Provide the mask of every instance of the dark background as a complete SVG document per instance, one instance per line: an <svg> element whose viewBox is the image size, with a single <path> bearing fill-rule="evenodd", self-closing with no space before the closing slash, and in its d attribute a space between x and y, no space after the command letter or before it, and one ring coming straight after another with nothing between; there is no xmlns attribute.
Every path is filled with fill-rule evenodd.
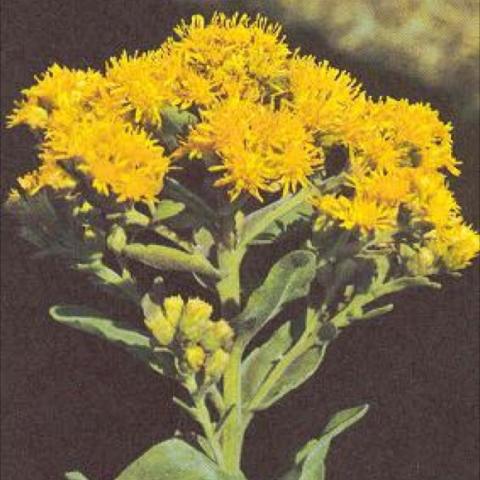
<svg viewBox="0 0 480 480"><path fill-rule="evenodd" d="M475 480L479 474L479 333L478 262L459 279L445 279L442 292L412 291L398 298L396 311L383 319L350 329L333 344L323 368L312 380L269 411L258 416L247 435L244 469L251 480L274 480L273 471L286 467L293 450L321 431L329 415L340 409L368 402L372 408L359 425L336 440L328 461L328 480ZM94 480L110 480L125 466L151 445L171 436L177 428L187 429L193 426L173 405L170 399L177 387L169 380L161 379L115 347L48 321L47 310L52 303L91 303L106 300L84 278L67 271L51 260L30 261L28 247L16 238L10 219L2 215L2 323L1 374L2 441L1 478L7 480L57 480L65 471L79 469ZM196 12L208 13L209 7L165 0L110 1L73 0L4 0L2 7L2 200L17 177L35 166L33 139L25 129L5 130L3 121L20 89L30 85L34 74L43 71L53 61L73 67L102 67L104 60L125 48L129 51L154 47L164 40L179 19ZM449 92L430 90L417 79L403 77L376 66L333 53L317 35L297 28L287 30L290 44L333 61L335 65L349 70L363 82L369 93L429 101L440 110L444 119L454 121L457 156L464 162L464 176L451 182L469 222L478 220L478 118L463 118Z"/></svg>

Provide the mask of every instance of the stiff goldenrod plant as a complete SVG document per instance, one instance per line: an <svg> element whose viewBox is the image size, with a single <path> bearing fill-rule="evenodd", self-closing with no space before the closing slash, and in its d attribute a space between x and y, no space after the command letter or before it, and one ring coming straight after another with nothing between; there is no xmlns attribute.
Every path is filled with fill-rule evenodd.
<svg viewBox="0 0 480 480"><path fill-rule="evenodd" d="M347 73L289 48L278 25L272 25L264 18L217 14L207 23L200 15L180 24L172 37L156 50L109 59L103 71L69 69L54 64L26 90L9 118L9 126L27 124L38 137L38 168L20 178L6 205L19 220L21 234L39 249L40 254L61 256L67 265L87 275L121 302L130 302L128 317L114 319L87 306L58 305L51 308L52 319L118 344L157 373L174 378L184 387L184 396L173 400L201 426L194 446L177 437L154 446L122 471L117 480L161 479L240 480L243 437L256 413L268 408L315 374L334 338L351 325L391 311L391 294L416 286L439 288L438 275L454 274L468 266L479 249L479 236L466 224L448 184L448 175L459 175L459 163L452 154L451 129L429 105L388 98L375 100L367 96L358 82ZM325 459L332 439L366 414L366 404L334 414L321 435L301 448L286 471L270 476L280 480L316 480L325 478ZM295 318L288 317L285 307L295 302ZM262 330L271 334L262 344L255 336ZM171 290L177 283L186 282L184 291ZM70 472L66 478L81 478L81 474Z"/></svg>

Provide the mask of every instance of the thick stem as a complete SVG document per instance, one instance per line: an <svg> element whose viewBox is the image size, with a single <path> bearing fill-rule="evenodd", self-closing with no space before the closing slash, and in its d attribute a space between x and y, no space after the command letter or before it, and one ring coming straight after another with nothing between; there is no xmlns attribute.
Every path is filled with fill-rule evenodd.
<svg viewBox="0 0 480 480"><path fill-rule="evenodd" d="M223 451L226 471L230 473L238 473L240 470L241 454L244 432L242 414L241 381L241 363L244 347L242 343L237 343L232 350L230 360L224 375L224 399L227 412L229 412L223 430Z"/></svg>
<svg viewBox="0 0 480 480"><path fill-rule="evenodd" d="M222 276L216 287L222 304L222 308L229 310L233 308L238 308L240 304L240 265L243 258L243 251L229 249L223 245L219 245L218 257L219 269Z"/></svg>
<svg viewBox="0 0 480 480"><path fill-rule="evenodd" d="M215 457L216 462L221 468L225 468L223 452L215 431L215 428L211 420L209 412L205 404L205 398L200 399L195 401L196 406L195 411L196 419L201 425L205 434L205 436L212 450Z"/></svg>
<svg viewBox="0 0 480 480"><path fill-rule="evenodd" d="M223 392L225 411L228 412L222 432L222 444L226 471L230 473L240 473L240 467L243 431L242 420L241 375L241 362L245 346L243 341L237 337L231 353L229 363L225 371L223 379ZM221 243L218 252L218 260L221 273L223 277L217 284L217 288L222 305L223 315L228 319L237 313L240 305L240 266L244 252L236 250Z"/></svg>

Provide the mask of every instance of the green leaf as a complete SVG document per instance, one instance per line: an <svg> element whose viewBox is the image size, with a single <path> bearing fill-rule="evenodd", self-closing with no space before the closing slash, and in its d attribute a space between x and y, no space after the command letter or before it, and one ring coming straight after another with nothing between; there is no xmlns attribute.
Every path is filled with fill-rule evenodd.
<svg viewBox="0 0 480 480"><path fill-rule="evenodd" d="M163 108L161 112L162 118L162 127L159 133L163 142L169 151L171 151L178 147L178 138L182 135L186 134L189 126L195 124L198 120L196 116L186 110L182 110L177 107L172 106L168 106Z"/></svg>
<svg viewBox="0 0 480 480"><path fill-rule="evenodd" d="M360 420L368 411L368 405L364 405L341 411L336 414L330 419L319 440L314 444L310 445L307 452L301 451L297 461L304 456L302 468L302 473L299 480L323 480L325 477L325 462L332 439L347 429Z"/></svg>
<svg viewBox="0 0 480 480"><path fill-rule="evenodd" d="M280 259L271 269L262 285L251 294L245 308L236 319L239 325L249 330L257 331L271 319L277 315L287 303L303 297L308 294L311 282L315 275L315 255L310 251L298 250L289 253Z"/></svg>
<svg viewBox="0 0 480 480"><path fill-rule="evenodd" d="M193 233L193 237L196 245L199 251L207 258L211 250L215 243L215 241L210 231L205 228L201 228Z"/></svg>
<svg viewBox="0 0 480 480"><path fill-rule="evenodd" d="M114 224L111 228L110 232L106 240L107 247L116 254L120 254L127 243L127 236L125 231L119 224Z"/></svg>
<svg viewBox="0 0 480 480"><path fill-rule="evenodd" d="M316 371L322 362L324 357L327 345L325 344L321 346L314 346L305 352L292 362L283 373L280 379L275 383L259 405L255 409L256 411L266 409L278 401L291 391L297 388L311 377Z"/></svg>
<svg viewBox="0 0 480 480"><path fill-rule="evenodd" d="M157 269L162 270L187 271L214 277L220 279L220 274L204 256L199 253L189 253L170 247L154 244L145 245L138 243L128 244L124 249L122 253L127 257Z"/></svg>
<svg viewBox="0 0 480 480"><path fill-rule="evenodd" d="M112 269L103 264L102 255L86 263L78 263L73 266L78 271L92 275L91 280L100 287L111 294L116 295L120 294L124 298L138 305L141 298L138 292L135 281L128 270L124 268L122 271L121 275Z"/></svg>
<svg viewBox="0 0 480 480"><path fill-rule="evenodd" d="M19 236L37 248L37 252L34 257L40 258L50 256L57 256L70 263L88 261L94 254L98 254L103 247L103 240L99 237L89 241L84 238L82 222L72 213L72 205L65 201L54 198L50 191L43 190L32 196L23 196L6 204L7 212L15 216L19 224Z"/></svg>
<svg viewBox="0 0 480 480"><path fill-rule="evenodd" d="M162 126L162 130L167 130L172 131L176 134L186 133L187 127L196 123L198 119L195 115L186 110L179 109L178 107L172 106L165 106L161 111L162 118L163 122Z"/></svg>
<svg viewBox="0 0 480 480"><path fill-rule="evenodd" d="M186 443L179 439L172 439L156 445L151 448L120 473L116 480L232 480L236 478L220 471L216 465L202 453L192 447Z"/></svg>
<svg viewBox="0 0 480 480"><path fill-rule="evenodd" d="M72 471L74 472L69 472L65 473L65 480L89 480L87 477L80 472L78 471Z"/></svg>
<svg viewBox="0 0 480 480"><path fill-rule="evenodd" d="M312 452L306 459L303 465L301 473L299 480L325 480L326 476L326 471L325 462L328 451L330 446L330 442L323 443L320 441L314 448Z"/></svg>
<svg viewBox="0 0 480 480"><path fill-rule="evenodd" d="M104 339L117 345L128 351L147 364L152 368L158 372L167 374L164 370L160 356L154 355L153 351L150 345L150 338L127 325L122 322L113 320L105 317L100 313L88 307L83 306L65 305L56 305L50 308L50 314L53 319L61 323ZM171 366L166 364L165 370Z"/></svg>
<svg viewBox="0 0 480 480"><path fill-rule="evenodd" d="M407 288L418 287L428 287L436 289L441 289L441 283L431 281L429 278L420 276L415 276L413 277L403 277L391 280L378 289L379 295L384 295L398 292Z"/></svg>
<svg viewBox="0 0 480 480"><path fill-rule="evenodd" d="M177 215L185 209L185 205L182 203L167 199L159 201L157 205L153 214L153 219L155 222L159 222L175 216Z"/></svg>
<svg viewBox="0 0 480 480"><path fill-rule="evenodd" d="M189 212L195 216L197 220L202 220L201 224L208 225L213 228L215 228L217 224L217 214L202 198L172 178L167 178L165 182L164 191L165 195L174 200L176 200L186 205Z"/></svg>
<svg viewBox="0 0 480 480"><path fill-rule="evenodd" d="M272 369L293 344L293 337L291 331L291 322L287 322L274 332L272 336L263 344L253 350L242 363L242 398L245 404L249 403Z"/></svg>
<svg viewBox="0 0 480 480"><path fill-rule="evenodd" d="M360 406L340 411L331 418L318 439L310 441L300 449L295 458L295 466L288 472L281 477L281 480L325 480L325 462L332 440L338 435L356 423L367 413L369 406L367 405Z"/></svg>
<svg viewBox="0 0 480 480"><path fill-rule="evenodd" d="M305 189L296 194L285 197L273 203L254 212L246 217L243 223L243 227L239 233L239 245L244 246L249 244L262 234L276 235L279 231L279 225L291 223L303 215L308 214L311 208L306 201L309 194L309 189Z"/></svg>
<svg viewBox="0 0 480 480"><path fill-rule="evenodd" d="M330 440L349 428L363 418L368 411L369 407L368 404L358 406L343 410L338 412L331 417L322 433L321 440L325 441L326 439Z"/></svg>

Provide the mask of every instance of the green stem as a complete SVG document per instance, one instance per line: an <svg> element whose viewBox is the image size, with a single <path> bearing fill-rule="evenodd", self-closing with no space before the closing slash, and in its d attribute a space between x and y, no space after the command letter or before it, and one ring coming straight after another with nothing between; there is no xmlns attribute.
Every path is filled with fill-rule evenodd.
<svg viewBox="0 0 480 480"><path fill-rule="evenodd" d="M229 249L223 245L219 245L218 258L219 269L222 276L222 278L216 285L219 296L222 303L222 308L234 306L238 308L240 304L240 265L243 258L243 251Z"/></svg>
<svg viewBox="0 0 480 480"><path fill-rule="evenodd" d="M208 390L207 394L212 402L217 412L220 416L224 415L226 410L223 397L218 388L216 384L215 384Z"/></svg>
<svg viewBox="0 0 480 480"><path fill-rule="evenodd" d="M234 347L231 353L230 361L224 374L224 398L227 411L230 411L224 425L222 438L223 442L223 450L226 470L230 473L236 473L240 472L241 453L242 447L244 430L242 416L241 379L241 361L244 349L243 342L239 342Z"/></svg>
<svg viewBox="0 0 480 480"><path fill-rule="evenodd" d="M209 411L206 406L204 397L199 399L195 399L195 414L196 420L200 423L214 455L217 463L221 468L225 468L224 458L221 446L215 432L215 428L211 420Z"/></svg>
<svg viewBox="0 0 480 480"><path fill-rule="evenodd" d="M222 443L226 472L238 474L240 470L243 431L242 420L241 375L241 362L245 346L241 338L237 338L230 355L230 359L223 378L223 392L225 411L229 412L224 424L222 434ZM218 263L223 278L217 283L217 289L222 305L223 313L226 318L231 318L238 311L240 304L240 265L244 254L244 250L236 250L223 243L218 246Z"/></svg>

